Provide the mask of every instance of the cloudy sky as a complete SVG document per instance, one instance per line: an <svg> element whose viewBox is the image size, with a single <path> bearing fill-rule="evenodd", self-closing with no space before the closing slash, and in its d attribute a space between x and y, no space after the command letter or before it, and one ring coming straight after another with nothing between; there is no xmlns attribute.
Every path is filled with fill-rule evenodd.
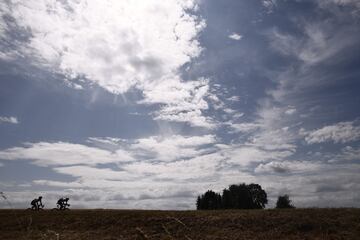
<svg viewBox="0 0 360 240"><path fill-rule="evenodd" d="M32 199L42 194L46 207L54 207L56 197L69 196L73 207L137 208L146 209L194 209L196 195L208 189L219 191L233 183L259 183L268 193L271 208L278 194L289 194L297 207L360 206L360 30L360 2L356 0L166 0L102 0L8 0L0 2L0 188L15 207L26 207ZM7 202L1 201L0 207L8 207Z"/></svg>

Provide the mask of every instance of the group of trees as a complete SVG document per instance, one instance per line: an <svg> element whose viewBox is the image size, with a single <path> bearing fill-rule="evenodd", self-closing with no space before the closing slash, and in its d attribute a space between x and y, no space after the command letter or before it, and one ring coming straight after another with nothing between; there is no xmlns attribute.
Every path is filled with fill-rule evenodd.
<svg viewBox="0 0 360 240"><path fill-rule="evenodd" d="M198 210L223 209L263 209L268 202L267 193L263 190L259 184L247 184L244 183L236 185L230 185L228 189L223 189L222 194L209 190L203 194L197 197L196 205ZM280 196L279 197L275 208L294 208L288 195Z"/></svg>
<svg viewBox="0 0 360 240"><path fill-rule="evenodd" d="M264 208L268 201L266 192L262 189L260 185L256 184L248 184L243 183L238 185L230 185L228 189L223 190L222 194L216 193L209 189L204 195L198 196L196 205L198 210L205 209L260 209Z"/></svg>

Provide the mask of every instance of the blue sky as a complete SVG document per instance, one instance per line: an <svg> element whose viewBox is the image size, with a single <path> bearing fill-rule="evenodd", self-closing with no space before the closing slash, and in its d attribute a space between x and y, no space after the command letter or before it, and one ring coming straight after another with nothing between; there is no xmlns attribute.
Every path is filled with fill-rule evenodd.
<svg viewBox="0 0 360 240"><path fill-rule="evenodd" d="M146 209L194 209L196 195L210 189L220 191L231 183L260 183L269 195L269 207L274 206L277 195L288 194L297 207L359 206L360 194L360 117L359 113L360 91L360 3L356 0L261 0L221 1L199 0L143 1L31 0L27 1L9 0L0 4L0 185L15 207L26 207L31 199L42 194L48 207L55 206L57 197L69 196L73 207L139 208ZM8 207L5 202L0 202L0 207Z"/></svg>

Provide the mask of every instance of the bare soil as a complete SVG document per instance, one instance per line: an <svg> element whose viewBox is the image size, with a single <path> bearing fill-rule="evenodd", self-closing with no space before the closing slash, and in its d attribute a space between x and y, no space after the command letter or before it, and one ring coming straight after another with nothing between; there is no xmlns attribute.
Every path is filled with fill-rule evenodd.
<svg viewBox="0 0 360 240"><path fill-rule="evenodd" d="M131 210L73 210L61 212L47 210L38 212L26 210L0 210L0 240L29 239L65 240L76 239L105 239L109 240L132 239L216 239L322 239L360 239L360 209L290 209L288 210L233 210L201 211L153 211Z"/></svg>

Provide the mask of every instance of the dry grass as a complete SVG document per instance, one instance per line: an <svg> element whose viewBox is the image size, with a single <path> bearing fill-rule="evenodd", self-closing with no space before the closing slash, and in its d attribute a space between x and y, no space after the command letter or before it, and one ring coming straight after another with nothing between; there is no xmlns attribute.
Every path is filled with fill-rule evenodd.
<svg viewBox="0 0 360 240"><path fill-rule="evenodd" d="M291 209L289 210L244 210L214 211L151 211L129 210L73 210L65 212L58 212L48 211L36 212L21 210L0 210L0 239L46 239L50 240L81 239L105 239L109 240L122 239L205 239L338 239L360 239L360 209Z"/></svg>

